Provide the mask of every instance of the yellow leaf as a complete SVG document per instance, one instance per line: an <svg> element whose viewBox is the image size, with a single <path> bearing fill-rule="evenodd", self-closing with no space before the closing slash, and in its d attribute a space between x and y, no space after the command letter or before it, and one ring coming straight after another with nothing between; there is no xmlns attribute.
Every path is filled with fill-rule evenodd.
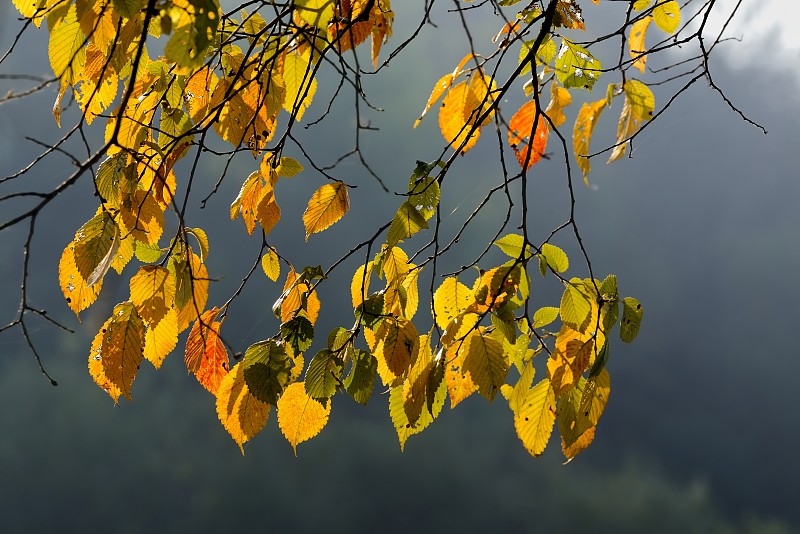
<svg viewBox="0 0 800 534"><path fill-rule="evenodd" d="M316 323L321 306L319 299L316 292L311 292L309 287L306 283L297 281L298 276L293 267L288 274L283 290L283 300L281 304L281 321L286 322L293 318L303 307L305 302L305 311L308 318L312 325Z"/></svg>
<svg viewBox="0 0 800 534"><path fill-rule="evenodd" d="M252 172L244 182L236 198L230 206L230 219L235 220L241 212L248 234L251 234L255 226L257 202L260 198L263 185L259 172Z"/></svg>
<svg viewBox="0 0 800 534"><path fill-rule="evenodd" d="M608 163L615 161L625 155L627 146L632 138L639 130L644 122L648 121L652 116L655 106L655 98L651 90L644 83L630 79L625 82L624 88L625 98L622 111L619 119L616 144L609 158Z"/></svg>
<svg viewBox="0 0 800 534"><path fill-rule="evenodd" d="M468 307L472 301L472 293L468 287L460 283L456 278L451 277L445 279L433 295L433 307L434 315L437 325L441 328L447 328L453 319L462 314Z"/></svg>
<svg viewBox="0 0 800 534"><path fill-rule="evenodd" d="M430 425L440 413L444 405L447 394L447 389L443 382L439 382L438 387L434 393L432 405L432 413L429 409L424 397L422 398L421 409L419 416L414 423L410 421L406 412L406 405L405 388L399 386L391 389L389 396L389 410L391 418L396 430L401 449L404 450L404 446L407 440L411 435L418 434Z"/></svg>
<svg viewBox="0 0 800 534"><path fill-rule="evenodd" d="M412 425L416 424L421 415L426 403L426 392L428 380L433 364L433 358L430 346L430 335L423 335L419 337L419 353L416 361L409 371L407 377L402 386L402 392L403 406L408 420Z"/></svg>
<svg viewBox="0 0 800 534"><path fill-rule="evenodd" d="M77 269L90 286L97 282L103 276L98 274L97 270L105 263L105 272L110 266L111 257L114 253L114 244L118 240L119 230L113 218L108 212L99 210L97 214L78 230L73 241Z"/></svg>
<svg viewBox="0 0 800 534"><path fill-rule="evenodd" d="M476 144L480 134L480 129L474 122L478 118L481 102L467 82L461 82L452 88L445 97L439 112L439 125L442 134L454 150L459 150L462 155Z"/></svg>
<svg viewBox="0 0 800 534"><path fill-rule="evenodd" d="M178 311L178 331L181 332L187 328L189 324L197 319L204 309L208 298L209 277L207 269L196 254L192 253L190 248L188 261L175 261L171 265L176 277L176 298L175 305Z"/></svg>
<svg viewBox="0 0 800 534"><path fill-rule="evenodd" d="M278 256L274 248L269 247L267 253L262 257L261 264L263 270L268 278L274 282L280 277L280 265Z"/></svg>
<svg viewBox="0 0 800 534"><path fill-rule="evenodd" d="M481 395L492 401L504 382L509 368L509 361L504 352L502 343L487 335L484 328L480 327L471 331L465 340L464 349L466 353L463 362L461 372L469 375Z"/></svg>
<svg viewBox="0 0 800 534"><path fill-rule="evenodd" d="M251 394L245 380L243 366L240 362L223 378L217 391L216 406L217 414L220 421L244 454L243 444L260 432L266 424L269 415L270 405L259 400Z"/></svg>
<svg viewBox="0 0 800 534"><path fill-rule="evenodd" d="M145 265L140 268L137 274L130 279L130 291L131 299L139 314L146 323L154 326L165 316L168 310L173 306L175 298L175 278L171 276L168 269L152 265Z"/></svg>
<svg viewBox="0 0 800 534"><path fill-rule="evenodd" d="M416 361L419 353L419 335L415 326L405 318L399 317L395 319L387 317L379 323L375 330L365 328L365 338L378 363L377 371L384 385L394 386L399 379L405 376Z"/></svg>
<svg viewBox="0 0 800 534"><path fill-rule="evenodd" d="M645 65L647 57L644 53L646 49L645 41L647 28L654 18L647 16L637 21L632 25L628 41L630 57L634 60L632 66L645 73Z"/></svg>
<svg viewBox="0 0 800 534"><path fill-rule="evenodd" d="M369 295L369 289L370 279L372 275L373 267L373 262L371 261L364 265L359 266L354 275L351 282L351 293L353 308L360 306Z"/></svg>
<svg viewBox="0 0 800 534"><path fill-rule="evenodd" d="M527 394L531 387L533 379L535 375L535 369L531 360L525 364L517 383L512 387L506 384L501 387L501 391L508 401L511 409L514 414L519 413L524 407Z"/></svg>
<svg viewBox="0 0 800 534"><path fill-rule="evenodd" d="M45 4L45 0L12 0L13 3L22 16L29 19L33 19L35 15L43 9ZM41 19L41 15L39 15L39 19Z"/></svg>
<svg viewBox="0 0 800 534"><path fill-rule="evenodd" d="M435 84L431 94L429 97L424 109L420 116L414 123L413 127L416 128L430 109L441 96L451 87L455 77L453 73L449 73L444 76Z"/></svg>
<svg viewBox="0 0 800 534"><path fill-rule="evenodd" d="M145 340L145 326L131 302L125 302L115 306L108 326L100 330L103 335L99 355L103 371L107 381L117 387L124 396L130 400L130 390L142 360Z"/></svg>
<svg viewBox="0 0 800 534"><path fill-rule="evenodd" d="M80 76L75 81L75 92L76 100L83 111L86 124L91 124L95 117L99 115L109 107L116 97L118 89L118 78L112 67L107 64L107 59L94 44L89 44L86 51L87 56L86 65Z"/></svg>
<svg viewBox="0 0 800 534"><path fill-rule="evenodd" d="M408 273L410 268L407 254L398 246L394 246L383 250L383 263L382 267L387 281L387 285L397 284L402 282L402 281Z"/></svg>
<svg viewBox="0 0 800 534"><path fill-rule="evenodd" d="M77 79L84 65L86 58L86 51L84 45L85 37L76 16L76 6L72 4L63 19L55 24L50 33L49 48L50 63L54 73L61 81L62 85L73 84Z"/></svg>
<svg viewBox="0 0 800 534"><path fill-rule="evenodd" d="M309 201L303 217L307 241L311 234L321 232L336 222L349 211L349 198L347 192L347 186L342 182L335 182L324 185L317 190Z"/></svg>
<svg viewBox="0 0 800 534"><path fill-rule="evenodd" d="M535 386L529 390L521 408L515 415L514 419L516 432L528 452L536 457L542 454L549 440L556 417L555 395L548 379L544 379Z"/></svg>
<svg viewBox="0 0 800 534"><path fill-rule="evenodd" d="M559 127L566 121L566 117L563 112L563 109L572 103L572 97L568 90L562 87L558 86L554 83L551 84L551 99L545 112L555 127Z"/></svg>
<svg viewBox="0 0 800 534"><path fill-rule="evenodd" d="M256 207L256 216L263 229L264 235L268 235L279 221L281 216L281 211L276 201L273 190L269 186L265 186L261 191L261 195Z"/></svg>
<svg viewBox="0 0 800 534"><path fill-rule="evenodd" d="M79 312L89 307L96 299L102 286L102 279L98 280L95 284L89 285L86 278L81 273L76 263L75 249L76 243L74 239L70 244L67 245L62 253L59 264L59 284L68 305L79 318ZM76 235L76 240L80 234L80 231Z"/></svg>
<svg viewBox="0 0 800 534"><path fill-rule="evenodd" d="M324 31L327 27L334 14L334 8L335 4L334 0L297 0L295 8L297 14L303 21Z"/></svg>
<svg viewBox="0 0 800 534"><path fill-rule="evenodd" d="M145 336L144 357L153 364L156 369L159 369L165 358L177 346L178 338L178 318L175 308L169 308L166 314L157 324L148 326Z"/></svg>
<svg viewBox="0 0 800 534"><path fill-rule="evenodd" d="M283 78L286 90L286 98L282 107L299 121L307 108L311 103L317 88L317 83L310 60L311 53L309 49L304 54L297 51L286 51L283 60Z"/></svg>
<svg viewBox="0 0 800 534"><path fill-rule="evenodd" d="M96 335L91 346L88 362L88 367L90 374L97 385L112 397L115 403L118 404L118 400L121 394L120 388L110 381L106 375L103 366L101 352L102 345L107 333L113 317L106 320Z"/></svg>
<svg viewBox="0 0 800 534"><path fill-rule="evenodd" d="M330 398L324 405L306 394L304 383L296 382L287 387L277 404L278 416L278 424L281 431L292 446L296 456L296 447L300 443L316 436L327 424L331 409L331 403Z"/></svg>
<svg viewBox="0 0 800 534"><path fill-rule="evenodd" d="M191 118L195 125L206 126L206 120L211 112L210 105L211 101L211 97L219 80L212 70L204 67L193 73L186 83L183 97L184 105Z"/></svg>
<svg viewBox="0 0 800 534"><path fill-rule="evenodd" d="M591 167L589 160L586 156L589 154L589 146L593 131L600 116L606 104L606 98L592 103L584 103L575 122L573 133L573 149L578 165L583 173L584 182L588 185L588 177Z"/></svg>
<svg viewBox="0 0 800 534"><path fill-rule="evenodd" d="M680 7L677 1L673 0L658 3L653 9L653 17L657 26L666 33L671 34L675 32L680 25L681 20Z"/></svg>
<svg viewBox="0 0 800 534"><path fill-rule="evenodd" d="M256 83L250 83L245 86L241 85L246 82L240 81L233 85L229 79L225 78L219 80L213 92L208 113L213 116L217 108L221 108L219 114L219 118L213 125L215 130L221 138L237 147L245 145L256 155L263 149L274 134L276 121L271 101L276 96L271 90L280 91L270 83L270 94Z"/></svg>
<svg viewBox="0 0 800 534"><path fill-rule="evenodd" d="M417 310L419 302L418 279L421 268L417 268L413 263L408 265L411 269L407 275L403 278L402 285L406 292L406 302L404 308L403 306L402 315L407 319L412 319Z"/></svg>

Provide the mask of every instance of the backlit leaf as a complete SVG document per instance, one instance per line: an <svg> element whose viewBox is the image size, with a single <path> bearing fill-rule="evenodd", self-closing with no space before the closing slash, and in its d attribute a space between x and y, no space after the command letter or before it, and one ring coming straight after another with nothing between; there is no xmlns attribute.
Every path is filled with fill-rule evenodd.
<svg viewBox="0 0 800 534"><path fill-rule="evenodd" d="M412 424L408 419L404 405L403 387L396 387L391 390L389 396L389 408L390 416L397 432L401 450L404 450L405 443L411 435L418 434L430 425L440 413L444 405L447 394L447 389L441 381L433 395L433 401L431 405L432 410L430 410L427 403L422 407L420 415L415 424Z"/></svg>
<svg viewBox="0 0 800 534"><path fill-rule="evenodd" d="M647 57L644 53L647 50L645 42L647 28L654 18L647 16L635 22L631 27L628 43L629 53L633 61L632 66L645 73L645 65Z"/></svg>
<svg viewBox="0 0 800 534"><path fill-rule="evenodd" d="M540 328L547 325L551 323L557 319L559 314L559 308L551 307L542 307L535 312L533 318L533 328Z"/></svg>
<svg viewBox="0 0 800 534"><path fill-rule="evenodd" d="M88 367L90 374L97 385L107 393L108 393L117 405L121 392L120 388L109 380L105 373L102 361L102 346L110 327L113 317L107 319L95 336L91 346L88 362Z"/></svg>
<svg viewBox="0 0 800 534"><path fill-rule="evenodd" d="M244 377L249 391L256 399L275 406L279 398L289 384L293 379L292 372L297 363L287 354L286 344L272 340L265 340L253 344L246 350L242 363L244 370Z"/></svg>
<svg viewBox="0 0 800 534"><path fill-rule="evenodd" d="M444 137L454 150L460 150L462 155L475 145L480 134L480 129L475 123L480 109L481 101L468 82L461 82L450 89L442 103L439 114L439 126Z"/></svg>
<svg viewBox="0 0 800 534"><path fill-rule="evenodd" d="M569 262L566 253L560 248L545 242L541 248L541 253L549 267L558 273L563 273L569 268Z"/></svg>
<svg viewBox="0 0 800 534"><path fill-rule="evenodd" d="M461 372L469 375L472 382L477 386L479 393L488 399L492 401L505 380L509 367L508 359L504 352L502 343L487 334L480 328L470 332L465 341L465 348L466 354L463 361Z"/></svg>
<svg viewBox="0 0 800 534"><path fill-rule="evenodd" d="M131 396L131 387L137 373L142 360L145 341L145 327L143 321L138 315L132 303L127 302L119 304L114 308L110 322L106 329L100 349L100 356L102 364L103 372L110 383L117 387L122 394L130 400Z"/></svg>
<svg viewBox="0 0 800 534"><path fill-rule="evenodd" d="M292 446L296 455L296 448L298 444L314 437L322 430L327 423L331 410L331 403L329 399L324 405L308 395L302 382L295 382L287 387L277 404L278 414L278 422L280 430Z"/></svg>
<svg viewBox="0 0 800 534"><path fill-rule="evenodd" d="M434 293L432 305L436 322L440 328L447 328L451 321L464 312L472 301L472 293L468 287L460 283L456 278L450 277L444 280Z"/></svg>
<svg viewBox="0 0 800 534"><path fill-rule="evenodd" d="M378 363L377 371L384 385L393 385L400 378L404 376L415 362L419 353L419 335L414 325L409 321L401 317L394 319L384 319L375 330L365 329L365 338Z"/></svg>
<svg viewBox="0 0 800 534"><path fill-rule="evenodd" d="M414 235L422 229L427 229L428 225L422 213L413 205L409 201L405 201L401 206L396 213L390 226L387 236L387 246L393 246L405 239Z"/></svg>
<svg viewBox="0 0 800 534"><path fill-rule="evenodd" d="M534 456L538 456L542 454L549 440L556 417L555 395L548 379L544 378L526 394L521 408L515 413L514 420L516 432L528 452Z"/></svg>
<svg viewBox="0 0 800 534"><path fill-rule="evenodd" d="M591 90L594 84L601 75L602 66L599 60L595 59L587 49L567 39L562 39L562 44L556 59L556 75L560 83L567 89L575 87Z"/></svg>
<svg viewBox="0 0 800 534"><path fill-rule="evenodd" d="M463 348L463 343L455 343L448 348L446 355L445 381L450 401L450 405L451 409L455 408L460 402L478 390L477 386L472 380L470 374L466 374L462 371L463 363L466 352Z"/></svg>
<svg viewBox="0 0 800 534"><path fill-rule="evenodd" d="M51 28L49 46L49 53L50 63L54 73L61 81L61 85L70 85L76 82L80 72L83 68L86 58L86 50L83 46L85 38L77 18L75 5L71 5L63 19Z"/></svg>
<svg viewBox="0 0 800 534"><path fill-rule="evenodd" d="M311 234L321 232L336 222L349 211L349 198L347 192L347 186L342 182L335 182L324 185L315 191L308 203L303 218L307 241Z"/></svg>
<svg viewBox="0 0 800 534"><path fill-rule="evenodd" d="M638 132L642 125L652 117L655 106L655 98L651 90L644 84L636 80L628 79L624 86L625 99L618 125L616 144L608 161L610 163L625 155L629 140Z"/></svg>
<svg viewBox="0 0 800 534"><path fill-rule="evenodd" d="M216 406L217 414L220 421L244 454L243 444L260 432L266 424L269 415L270 405L259 400L251 394L246 383L243 364L240 362L223 378L217 391Z"/></svg>
<svg viewBox="0 0 800 534"><path fill-rule="evenodd" d="M592 103L584 103L579 113L574 126L573 133L573 146L574 152L578 165L583 173L584 182L588 185L588 177L591 167L588 157L590 143L593 131L599 118L607 103L606 98Z"/></svg>
<svg viewBox="0 0 800 534"><path fill-rule="evenodd" d="M499 247L505 254L512 258L522 258L522 249L524 241L523 236L516 234L507 234L493 243ZM532 256L529 245L526 249L526 253L524 259L528 259Z"/></svg>
<svg viewBox="0 0 800 534"><path fill-rule="evenodd" d="M316 354L309 363L305 377L304 386L308 395L319 400L328 399L335 393L337 388L341 382L341 378L343 370L343 360L329 349L323 349Z"/></svg>
<svg viewBox="0 0 800 534"><path fill-rule="evenodd" d="M283 78L286 89L286 97L283 104L284 109L293 115L299 121L310 104L316 92L317 84L316 77L312 75L312 69L310 51L303 53L296 51L286 51L283 62ZM334 0L321 0L332 6ZM311 1L321 1L319 0L307 0Z"/></svg>
<svg viewBox="0 0 800 534"><path fill-rule="evenodd" d="M273 248L269 247L267 251L261 259L261 265L264 272L269 279L276 282L280 275L280 264L278 256L276 252Z"/></svg>
<svg viewBox="0 0 800 534"><path fill-rule="evenodd" d="M572 103L572 97L568 90L553 83L551 85L551 99L544 113L548 116L555 127L561 126L566 120L563 109Z"/></svg>
<svg viewBox="0 0 800 534"><path fill-rule="evenodd" d="M177 346L178 340L178 320L175 308L169 308L166 313L157 324L148 325L145 335L144 357L153 364L156 369L160 368L166 356Z"/></svg>
<svg viewBox="0 0 800 534"><path fill-rule="evenodd" d="M561 319L563 323L578 331L583 331L587 326L591 316L592 304L592 299L585 287L583 281L577 278L573 278L567 283L561 299L560 310Z"/></svg>
<svg viewBox="0 0 800 534"><path fill-rule="evenodd" d="M542 113L537 111L537 104L535 100L531 100L522 106L514 115L509 122L508 142L514 151L520 166L527 170L539 161L545 150L549 134L548 124ZM538 114L535 131L532 126Z"/></svg>
<svg viewBox="0 0 800 534"><path fill-rule="evenodd" d="M172 308L175 297L175 280L167 268L160 267L153 265L145 265L140 268L137 274L130 279L130 291L131 299L139 314L145 322L151 325L156 325L166 314L168 309Z"/></svg>
<svg viewBox="0 0 800 534"><path fill-rule="evenodd" d="M363 350L354 350L352 357L352 367L350 372L343 381L346 390L353 398L357 402L361 404L366 405L373 391L377 372L377 361L371 353Z"/></svg>
<svg viewBox="0 0 800 534"><path fill-rule="evenodd" d="M625 342L631 343L638 334L640 328L643 315L643 309L638 300L632 297L626 297L623 301L623 312L620 327L620 338Z"/></svg>
<svg viewBox="0 0 800 534"><path fill-rule="evenodd" d="M216 394L219 384L228 373L229 367L229 356L226 348L219 335L221 324L215 320L219 312L216 307L203 313L193 326L187 339L185 357L185 361L188 371L194 373L200 384L213 394Z"/></svg>
<svg viewBox="0 0 800 534"><path fill-rule="evenodd" d="M423 111L412 127L416 128L427 113L436 102L452 85L455 78L454 73L448 73L438 80L433 89L430 95Z"/></svg>

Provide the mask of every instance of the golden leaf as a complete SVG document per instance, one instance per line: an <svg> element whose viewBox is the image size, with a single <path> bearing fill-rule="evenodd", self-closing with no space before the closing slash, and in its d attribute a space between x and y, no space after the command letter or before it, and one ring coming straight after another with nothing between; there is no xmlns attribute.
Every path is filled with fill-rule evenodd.
<svg viewBox="0 0 800 534"><path fill-rule="evenodd" d="M568 90L553 83L551 85L551 99L545 111L545 113L550 119L554 127L559 127L566 121L566 117L563 112L563 109L572 103L572 97Z"/></svg>
<svg viewBox="0 0 800 534"><path fill-rule="evenodd" d="M439 113L439 125L442 134L454 150L459 150L462 155L474 146L480 136L480 128L474 123L479 114L481 102L467 82L462 82L452 87L444 98Z"/></svg>
<svg viewBox="0 0 800 534"><path fill-rule="evenodd" d="M508 373L509 365L508 359L504 352L502 343L486 334L485 329L479 327L469 333L465 341L464 348L465 353L461 370L462 374L469 375L471 381L477 388L480 394L490 400L493 399L503 384Z"/></svg>
<svg viewBox="0 0 800 534"><path fill-rule="evenodd" d="M155 325L149 325L145 334L144 358L151 362L156 369L159 369L165 358L177 346L178 340L178 318L175 308L169 308L163 318Z"/></svg>
<svg viewBox="0 0 800 534"><path fill-rule="evenodd" d="M168 310L173 307L175 296L175 279L166 268L150 265L145 265L140 268L137 274L130 279L130 290L131 300L142 318L148 325L156 325L166 314Z"/></svg>
<svg viewBox="0 0 800 534"><path fill-rule="evenodd" d="M291 268L283 288L283 300L281 304L281 321L286 322L293 318L303 307L304 299L305 301L305 311L308 318L312 325L315 324L320 312L321 304L316 292L310 292L309 286L303 282L298 282L298 274Z"/></svg>
<svg viewBox="0 0 800 534"><path fill-rule="evenodd" d="M643 124L651 118L655 107L655 98L651 90L644 83L630 79L625 82L624 88L625 98L618 125L616 144L607 163L615 161L625 155L627 146L632 138L639 130Z"/></svg>
<svg viewBox="0 0 800 534"><path fill-rule="evenodd" d="M681 20L680 7L677 1L673 0L670 0L665 2L659 2L653 9L653 17L657 26L666 33L671 34L675 32L680 25Z"/></svg>
<svg viewBox="0 0 800 534"><path fill-rule="evenodd" d="M176 307L178 311L178 331L181 332L187 328L189 324L197 319L204 309L208 299L209 278L207 269L196 254L192 253L190 247L188 255L188 261L172 261L169 267L175 271L176 283Z"/></svg>
<svg viewBox="0 0 800 534"><path fill-rule="evenodd" d="M316 190L309 201L303 216L303 220L306 234L306 242L310 235L325 230L336 222L349 211L349 198L347 192L347 186L342 182L337 182L326 184Z"/></svg>
<svg viewBox="0 0 800 534"><path fill-rule="evenodd" d="M216 408L218 417L223 426L231 436L244 454L243 444L260 432L265 425L269 415L270 405L259 400L251 394L245 380L243 367L240 361L222 380L217 391Z"/></svg>
<svg viewBox="0 0 800 534"><path fill-rule="evenodd" d="M280 264L278 256L274 248L268 247L267 253L262 257L261 264L263 270L267 277L274 282L280 277Z"/></svg>
<svg viewBox="0 0 800 534"><path fill-rule="evenodd" d="M418 357L419 351L419 335L415 326L405 318L400 317L392 319L388 317L379 323L375 330L365 328L365 338L378 363L377 371L384 385L395 385L399 379L405 376Z"/></svg>
<svg viewBox="0 0 800 534"><path fill-rule="evenodd" d="M542 454L549 440L556 417L555 395L548 379L544 379L528 391L522 406L515 414L514 421L518 437L531 455L538 456Z"/></svg>
<svg viewBox="0 0 800 534"><path fill-rule="evenodd" d="M317 86L316 78L313 73L313 67L311 63L311 54L310 49L304 53L288 50L283 57L283 70L282 75L286 90L286 96L282 107L299 121L307 108L311 103L316 92Z"/></svg>
<svg viewBox="0 0 800 534"><path fill-rule="evenodd" d="M647 56L644 52L646 51L645 39L648 26L653 21L653 17L647 16L635 22L631 27L630 33L628 41L629 53L633 61L632 66L644 73Z"/></svg>
<svg viewBox="0 0 800 534"><path fill-rule="evenodd" d="M456 278L451 277L444 280L434 293L432 305L436 322L440 328L448 328L452 320L462 314L468 307L472 301L473 297L472 293L468 287L460 283Z"/></svg>
<svg viewBox="0 0 800 534"><path fill-rule="evenodd" d="M593 131L600 116L606 105L606 98L592 103L584 103L576 119L573 131L573 149L578 165L583 173L584 182L588 185L588 177L591 167L588 157L590 141L592 136Z"/></svg>
<svg viewBox="0 0 800 534"><path fill-rule="evenodd" d="M372 275L373 267L373 262L371 261L365 265L360 265L354 274L351 283L351 295L353 308L356 308L362 304L367 296L369 296L369 289L370 279Z"/></svg>
<svg viewBox="0 0 800 534"><path fill-rule="evenodd" d="M287 387L277 404L278 416L278 424L281 431L292 446L296 455L296 447L300 443L316 436L326 426L331 410L331 403L330 398L324 405L306 394L304 383L296 382Z"/></svg>
<svg viewBox="0 0 800 534"><path fill-rule="evenodd" d="M462 372L462 368L466 351L463 348L463 344L459 343L451 345L447 350L446 357L445 381L450 399L451 409L455 408L460 402L478 390L477 386L472 380L470 375ZM458 344L462 347L460 350Z"/></svg>
<svg viewBox="0 0 800 534"><path fill-rule="evenodd" d="M109 323L103 334L99 355L104 375L109 382L118 388L123 395L130 400L130 390L142 360L145 340L145 326L132 303L127 302L116 305Z"/></svg>
<svg viewBox="0 0 800 534"><path fill-rule="evenodd" d="M118 404L118 400L121 394L120 388L109 380L105 373L103 366L101 352L101 348L113 318L113 316L105 321L93 340L88 361L88 367L90 374L97 385L112 397L115 403Z"/></svg>

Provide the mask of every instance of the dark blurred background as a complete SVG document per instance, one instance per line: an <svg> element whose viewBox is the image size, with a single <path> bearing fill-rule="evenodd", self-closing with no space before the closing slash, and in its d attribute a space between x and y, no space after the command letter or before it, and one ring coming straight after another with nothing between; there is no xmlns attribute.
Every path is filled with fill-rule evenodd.
<svg viewBox="0 0 800 534"><path fill-rule="evenodd" d="M703 81L690 90L635 144L634 157L609 166L595 161L591 188L578 187L578 219L597 274L617 273L623 293L638 297L645 306L644 326L634 345L614 344L611 361L612 395L594 444L566 467L555 439L541 459L530 458L516 437L511 414L503 400L469 399L400 449L387 410L388 398L377 390L366 409L342 397L335 397L330 425L314 440L300 445L296 459L272 418L242 455L216 419L214 399L185 372L179 348L157 373L145 363L133 387L134 401L116 407L88 376L86 362L91 337L114 303L125 298L132 264L123 277L107 276L100 300L79 325L63 302L56 278L59 253L96 208L88 179L67 191L39 221L32 250L31 301L79 332L71 336L31 317L35 341L48 372L60 382L55 389L43 379L18 330L0 334L0 532L107 530L118 532L264 529L339 532L457 531L778 533L800 531L796 486L800 471L795 451L800 437L796 381L800 371L795 328L800 317L798 175L798 84L795 76L768 63L731 71L723 56L762 42L730 43L712 67L715 80L738 107L769 130L769 136L744 123ZM439 12L440 33L428 28L414 48L366 86L371 99L385 113L369 113L370 122L382 130L361 140L370 163L395 191L404 187L416 159L433 160L443 145L434 114L413 134L410 128L436 80L463 57L464 39ZM352 211L337 225L304 245L300 215L310 191L323 181L310 170L278 185L277 197L285 215L269 242L298 265L328 263L391 214L399 198L382 192L353 159L336 170L338 177L361 186L352 193ZM211 238L212 306L223 303L258 256L259 243L226 216L227 207L256 162L248 155L237 160L204 211L198 205L215 183L225 162L205 157L189 224L206 228ZM49 114L56 90L0 107L0 176L23 167L39 150L24 135L52 144L62 135ZM472 191L498 181L496 142L486 128L486 138L454 168L444 188L445 231L454 231L478 202ZM223 334L239 348L274 334L278 325L269 309L281 288L258 275L232 307ZM557 152L532 172L532 226L541 240L567 213L563 171ZM323 165L353 146L352 100L337 104L329 125L297 133ZM25 227L0 234L0 323L15 318ZM346 263L322 289L323 315L317 331L324 335L348 309L347 289L356 261ZM28 32L0 73L48 74L45 35ZM55 154L10 188L51 188L71 171L70 161ZM469 235L476 241L492 236L506 207L491 202ZM0 42L5 51L19 27L9 3L0 5ZM620 103L603 117L593 147L611 142ZM558 287L537 277L533 281L537 306L556 303ZM394 44L406 37L419 8L399 9ZM586 276L571 239L557 239L574 260L569 274ZM478 249L467 242L442 268L470 261ZM316 119L336 80L327 81L306 117ZM27 84L0 80L0 93ZM508 109L522 102L522 95L513 95ZM64 114L66 125L76 118L74 109ZM567 113L574 121L577 103Z"/></svg>

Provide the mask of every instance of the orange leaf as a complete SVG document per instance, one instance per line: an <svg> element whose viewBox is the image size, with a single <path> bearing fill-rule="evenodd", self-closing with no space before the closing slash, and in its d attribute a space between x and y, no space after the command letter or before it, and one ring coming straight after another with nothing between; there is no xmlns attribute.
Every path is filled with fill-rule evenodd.
<svg viewBox="0 0 800 534"><path fill-rule="evenodd" d="M216 307L204 313L193 326L189 334L186 345L185 360L188 370L194 373L200 384L212 393L216 394L223 377L228 374L229 364L229 358L228 353L219 335L221 323L213 321L219 312Z"/></svg>
<svg viewBox="0 0 800 534"><path fill-rule="evenodd" d="M548 125L542 113L538 112L536 101L532 100L521 107L514 115L509 123L508 140L516 155L518 162L526 170L538 163L546 147L549 133ZM533 123L538 114L538 118L535 132L533 132ZM533 138L532 143L527 139Z"/></svg>

